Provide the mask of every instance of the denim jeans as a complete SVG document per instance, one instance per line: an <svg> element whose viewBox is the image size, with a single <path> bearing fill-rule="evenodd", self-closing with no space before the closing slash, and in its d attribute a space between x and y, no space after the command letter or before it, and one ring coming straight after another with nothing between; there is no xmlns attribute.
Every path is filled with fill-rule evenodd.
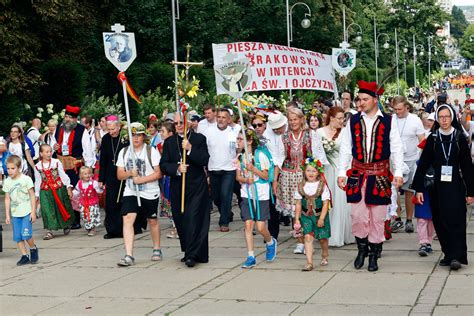
<svg viewBox="0 0 474 316"><path fill-rule="evenodd" d="M220 213L219 226L223 226L228 227L231 215L231 211L233 192L233 188L236 175L236 171L209 171L212 198Z"/></svg>

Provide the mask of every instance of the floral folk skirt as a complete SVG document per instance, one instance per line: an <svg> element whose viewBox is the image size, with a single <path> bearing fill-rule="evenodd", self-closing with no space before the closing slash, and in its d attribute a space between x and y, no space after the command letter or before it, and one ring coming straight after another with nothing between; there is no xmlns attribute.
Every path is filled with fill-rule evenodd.
<svg viewBox="0 0 474 316"><path fill-rule="evenodd" d="M294 195L299 183L303 182L303 172L299 170L295 171L290 171L282 169L278 181L278 188L276 206L276 210L284 216L289 216L294 217L295 211L295 204Z"/></svg>

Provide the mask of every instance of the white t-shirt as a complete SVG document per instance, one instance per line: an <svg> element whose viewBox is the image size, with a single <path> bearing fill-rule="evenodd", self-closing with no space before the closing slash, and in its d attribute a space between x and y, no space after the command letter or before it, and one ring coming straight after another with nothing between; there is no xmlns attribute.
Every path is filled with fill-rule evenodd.
<svg viewBox="0 0 474 316"><path fill-rule="evenodd" d="M415 114L409 113L406 118L399 118L395 115L395 121L397 125L400 136L402 141L404 153L404 161L413 161L418 159L419 152L417 147L419 143L418 135L425 135L425 131L421 119L417 116Z"/></svg>
<svg viewBox="0 0 474 316"><path fill-rule="evenodd" d="M136 185L134 184L132 179L130 178L126 180L126 184L124 192L124 196L136 196L136 187L138 187L141 197L150 200L158 198L160 194L158 180L142 184ZM136 162L139 176L147 176L155 172L153 168L159 166L161 157L159 153L155 148L151 148L151 160L153 167L150 164L147 154L146 146L144 145L141 151L136 153ZM123 167L129 171L132 167L132 161L129 148L122 148L119 154L116 165L118 167ZM126 165L124 161L124 152L126 150L125 157Z"/></svg>
<svg viewBox="0 0 474 316"><path fill-rule="evenodd" d="M303 191L308 195L314 195L316 192L319 186L319 181L315 181L317 182L306 182L303 188ZM322 193L321 196L322 201L329 200L330 200L330 192L327 186L328 185L325 185ZM298 189L297 188L294 194L294 199L296 200L300 200L303 198L302 197L298 191Z"/></svg>
<svg viewBox="0 0 474 316"><path fill-rule="evenodd" d="M229 126L224 130L220 130L217 126L213 126L208 129L206 138L207 142L208 150L210 156L208 166L209 171L217 171L221 170L228 171L236 170L233 162L236 157L236 147L237 136L232 130Z"/></svg>
<svg viewBox="0 0 474 316"><path fill-rule="evenodd" d="M28 131L26 135L31 141L33 145L35 152L35 156L31 158L35 159L39 158L39 147L40 143L39 142L39 138L41 135L37 128L31 127Z"/></svg>
<svg viewBox="0 0 474 316"><path fill-rule="evenodd" d="M206 136L207 138L207 132L210 127L217 126L217 121L211 123L206 119L202 120L201 120L198 125L197 132L202 134Z"/></svg>
<svg viewBox="0 0 474 316"><path fill-rule="evenodd" d="M27 144L17 143L10 142L9 145L8 150L12 155L16 155L20 157L22 160L22 169L21 167L22 173L23 173L27 172L28 168L28 164L26 158L23 154L22 146L25 146L25 151L29 149Z"/></svg>
<svg viewBox="0 0 474 316"><path fill-rule="evenodd" d="M257 190L257 197L259 201L264 201L270 199L270 185L268 182L262 183L255 183L260 179L254 172L253 176L254 182L256 186ZM259 152L259 162L261 171L269 170L270 166L270 162L265 153ZM241 198L249 198L247 192L251 193L249 197L253 199L253 193L252 193L254 189L252 189L253 185L243 184L241 186ZM240 159L236 159L236 164L237 172L241 172L241 167ZM243 157L243 161L244 167L246 164L246 156L244 153ZM244 172L245 172L244 176L248 177L248 172L245 168Z"/></svg>

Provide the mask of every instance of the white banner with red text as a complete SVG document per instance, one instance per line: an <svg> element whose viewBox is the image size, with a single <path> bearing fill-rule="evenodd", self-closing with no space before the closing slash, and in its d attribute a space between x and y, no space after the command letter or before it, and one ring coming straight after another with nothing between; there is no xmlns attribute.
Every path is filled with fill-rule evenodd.
<svg viewBox="0 0 474 316"><path fill-rule="evenodd" d="M314 90L333 92L337 89L336 87L331 55L327 55L302 49L267 43L251 42L234 42L236 43L218 44L213 44L213 57L215 65L228 64L246 58L250 61L250 66L252 74L252 82L246 87L245 91L282 90L297 89ZM227 94L227 90L222 88L224 77L216 72L216 84L217 94Z"/></svg>

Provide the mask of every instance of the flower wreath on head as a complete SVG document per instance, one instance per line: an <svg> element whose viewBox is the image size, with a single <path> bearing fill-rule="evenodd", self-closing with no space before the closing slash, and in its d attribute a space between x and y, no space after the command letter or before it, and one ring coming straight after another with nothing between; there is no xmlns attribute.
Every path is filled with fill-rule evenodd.
<svg viewBox="0 0 474 316"><path fill-rule="evenodd" d="M245 131L245 135L247 138L251 138L254 144L258 145L256 146L260 145L260 141L257 134L256 133L253 129L247 128Z"/></svg>
<svg viewBox="0 0 474 316"><path fill-rule="evenodd" d="M313 116L317 117L320 120L322 120L322 114L318 109L314 109L314 108L312 109L306 113L306 118L308 119Z"/></svg>
<svg viewBox="0 0 474 316"><path fill-rule="evenodd" d="M303 159L301 165L301 170L302 168L303 172L308 165L313 167L318 170L319 173L322 174L324 173L324 168L320 160L316 159L312 157L307 157L309 158Z"/></svg>

